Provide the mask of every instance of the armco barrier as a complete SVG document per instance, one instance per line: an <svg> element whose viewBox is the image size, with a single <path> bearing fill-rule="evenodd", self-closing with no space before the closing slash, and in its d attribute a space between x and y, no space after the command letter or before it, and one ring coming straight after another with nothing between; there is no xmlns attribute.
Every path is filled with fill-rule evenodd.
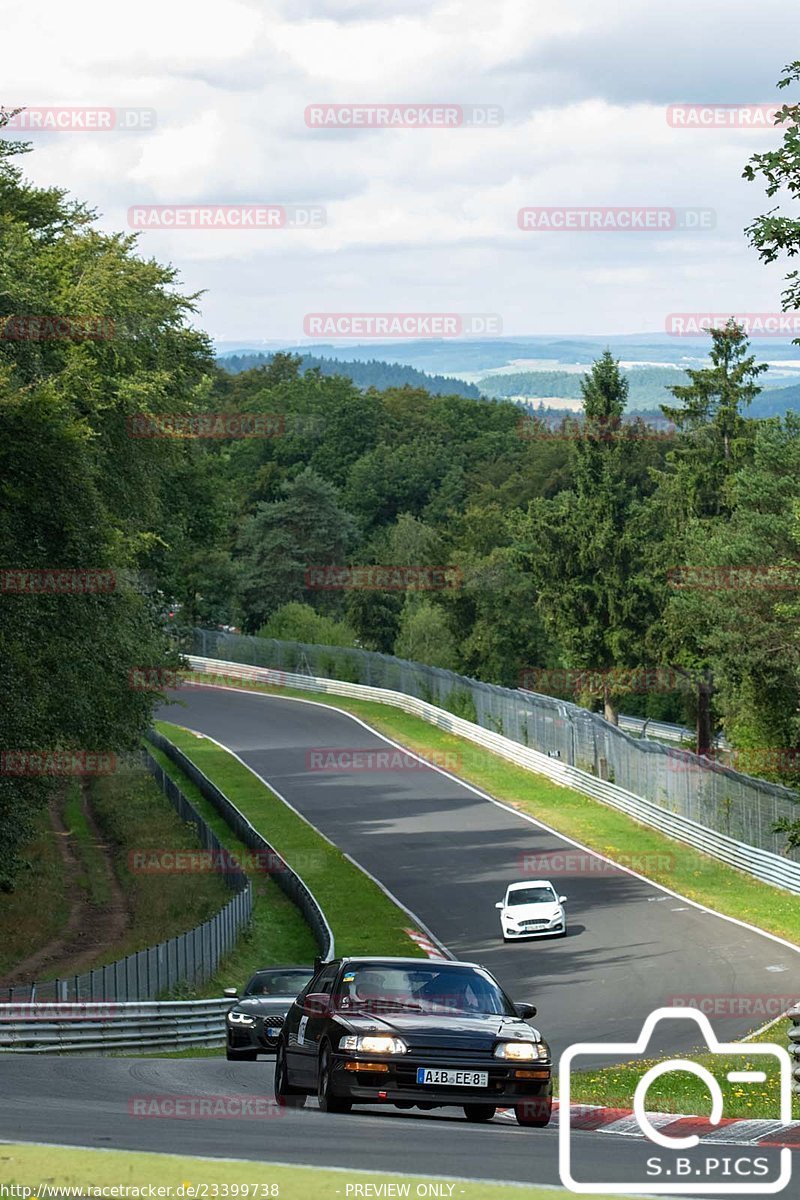
<svg viewBox="0 0 800 1200"><path fill-rule="evenodd" d="M185 1048L222 1045L225 1040L225 1014L233 1002L226 997L205 1000L145 1002L64 1004L28 1003L0 1004L0 1052L37 1053L108 1053L132 1050Z"/></svg>
<svg viewBox="0 0 800 1200"><path fill-rule="evenodd" d="M117 1002L152 1000L184 984L204 983L212 976L222 958L234 947L239 933L251 916L253 899L251 886L246 873L237 866L232 866L221 875L235 895L214 917L183 934L82 974L21 986L0 989L0 999L15 1003L24 1002ZM143 763L155 778L183 821L192 824L203 849L220 853L223 849L215 834L177 786L150 755L143 751Z"/></svg>
<svg viewBox="0 0 800 1200"><path fill-rule="evenodd" d="M371 700L396 707L488 749L506 759L621 810L638 820L698 849L758 879L800 895L800 862L747 844L705 827L697 822L592 774L519 743L415 697L391 690L215 659L190 655L188 661L193 671L224 678L258 681L278 686Z"/></svg>
<svg viewBox="0 0 800 1200"><path fill-rule="evenodd" d="M249 848L266 857L273 865L271 873L275 881L303 914L314 935L323 958L331 958L334 954L334 937L324 914L316 899L300 877L244 816L221 790L175 745L156 731L151 729L147 737L190 778L204 796L215 808L240 840Z"/></svg>

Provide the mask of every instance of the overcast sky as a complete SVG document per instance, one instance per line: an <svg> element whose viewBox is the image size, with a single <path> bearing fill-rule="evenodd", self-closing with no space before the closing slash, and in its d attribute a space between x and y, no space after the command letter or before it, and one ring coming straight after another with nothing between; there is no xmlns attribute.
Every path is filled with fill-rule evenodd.
<svg viewBox="0 0 800 1200"><path fill-rule="evenodd" d="M779 143L775 130L671 128L666 106L682 102L746 104L789 98L774 88L784 63L800 56L800 33L795 6L775 0L673 0L669 5L635 0L491 0L452 0L278 0L144 0L122 6L91 0L56 6L51 0L1 1L0 104L87 105L155 109L153 131L37 133L25 167L36 183L59 183L98 209L103 229L127 229L131 205L322 205L328 222L321 229L148 230L140 235L141 252L176 264L187 291L206 289L200 321L216 339L302 341L304 316L311 312L462 312L499 314L505 334L661 332L669 312L778 310L783 268L761 266L741 230L769 205L761 186L740 179L748 155ZM521 232L516 215L523 206L666 206L715 210L717 227L698 232ZM490 105L503 110L502 123L482 128L314 130L305 123L307 105L377 103Z"/></svg>

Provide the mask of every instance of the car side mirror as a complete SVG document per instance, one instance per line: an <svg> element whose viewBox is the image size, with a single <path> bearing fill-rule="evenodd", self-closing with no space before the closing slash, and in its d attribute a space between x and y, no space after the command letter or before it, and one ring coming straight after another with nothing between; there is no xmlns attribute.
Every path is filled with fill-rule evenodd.
<svg viewBox="0 0 800 1200"><path fill-rule="evenodd" d="M327 993L310 993L305 998L303 1004L303 1010L304 1014L314 1016L326 1016L330 1011L331 1006L330 997Z"/></svg>
<svg viewBox="0 0 800 1200"><path fill-rule="evenodd" d="M566 903L568 898L564 895L559 896L559 902L563 904L564 903Z"/></svg>
<svg viewBox="0 0 800 1200"><path fill-rule="evenodd" d="M518 1015L524 1020L532 1018L536 1016L538 1011L536 1006L528 1003L519 1002L515 1004Z"/></svg>
<svg viewBox="0 0 800 1200"><path fill-rule="evenodd" d="M238 989L234 987L228 987L223 989L223 995L227 997L234 998L238 998Z"/></svg>
<svg viewBox="0 0 800 1200"><path fill-rule="evenodd" d="M495 903L495 908L502 910L505 906L503 901Z"/></svg>

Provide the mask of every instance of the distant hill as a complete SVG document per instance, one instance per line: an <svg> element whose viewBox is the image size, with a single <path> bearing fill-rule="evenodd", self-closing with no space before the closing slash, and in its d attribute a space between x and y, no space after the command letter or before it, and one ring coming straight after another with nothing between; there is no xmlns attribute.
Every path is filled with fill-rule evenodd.
<svg viewBox="0 0 800 1200"><path fill-rule="evenodd" d="M752 402L747 411L747 415L756 418L762 418L776 416L781 416L787 411L800 411L800 383L790 386L772 389L766 389Z"/></svg>
<svg viewBox="0 0 800 1200"><path fill-rule="evenodd" d="M527 397L532 399L545 398L569 398L580 400L582 373L568 372L555 370L519 372L486 376L478 382L483 395L493 398ZM669 386L687 383L688 378L685 372L673 367L645 366L625 369L624 373L629 383L628 409L655 410L659 404L672 402L673 398L668 390Z"/></svg>
<svg viewBox="0 0 800 1200"><path fill-rule="evenodd" d="M363 389L374 388L378 390L407 386L424 389L433 394L444 395L456 395L477 399L481 396L480 390L474 385L459 379L440 375L431 375L410 366L373 359L365 362L330 359L301 354L301 372L318 368L323 375L339 375L349 377L357 387ZM219 365L232 374L268 365L273 355L256 354L225 355L217 359Z"/></svg>

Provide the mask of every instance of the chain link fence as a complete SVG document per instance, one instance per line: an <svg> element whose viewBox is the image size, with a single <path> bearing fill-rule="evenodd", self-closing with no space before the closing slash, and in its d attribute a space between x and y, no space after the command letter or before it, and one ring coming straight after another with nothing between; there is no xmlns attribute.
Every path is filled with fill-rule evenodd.
<svg viewBox="0 0 800 1200"><path fill-rule="evenodd" d="M794 790L741 773L680 748L632 737L597 714L566 701L549 696L487 684L447 670L355 648L321 646L200 629L188 632L183 649L195 655L393 690L424 700L467 720L615 784L675 814L686 817L710 829L776 854L785 854L785 839L773 830L779 819L800 819L800 798Z"/></svg>
<svg viewBox="0 0 800 1200"><path fill-rule="evenodd" d="M65 978L0 989L0 1001L14 1003L118 1001L152 1000L181 986L203 984L213 975L223 957L232 950L240 932L251 916L253 900L251 885L246 873L232 864L221 872L222 878L235 895L214 917L185 933L90 971ZM214 833L183 793L152 756L144 751L138 762L150 772L183 821L193 826L202 848L215 854L220 862L227 862L229 857Z"/></svg>

